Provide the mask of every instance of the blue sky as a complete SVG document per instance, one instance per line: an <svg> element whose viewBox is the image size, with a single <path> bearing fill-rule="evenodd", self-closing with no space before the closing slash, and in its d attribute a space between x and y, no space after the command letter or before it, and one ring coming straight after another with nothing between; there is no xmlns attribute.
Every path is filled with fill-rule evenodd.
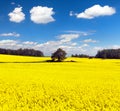
<svg viewBox="0 0 120 111"><path fill-rule="evenodd" d="M25 48L32 48L43 51L45 55L49 55L53 52L58 48L63 48L69 55L77 53L78 54L84 54L95 55L97 51L106 48L120 48L120 11L120 1L118 0L74 0L76 1L70 0L15 0L1 0L0 3L0 48L8 48L12 49Z"/></svg>

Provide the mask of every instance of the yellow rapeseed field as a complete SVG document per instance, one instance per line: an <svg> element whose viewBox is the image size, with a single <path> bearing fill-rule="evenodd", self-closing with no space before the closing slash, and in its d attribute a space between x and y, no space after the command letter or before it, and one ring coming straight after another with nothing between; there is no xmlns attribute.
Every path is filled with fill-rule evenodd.
<svg viewBox="0 0 120 111"><path fill-rule="evenodd" d="M4 55L0 55L0 111L120 111L120 60L116 60L88 59L72 58L68 58L65 62L55 63L44 62L45 60L49 60L51 58L43 57L45 58L39 57L30 57L16 56ZM77 62L68 62L72 60Z"/></svg>

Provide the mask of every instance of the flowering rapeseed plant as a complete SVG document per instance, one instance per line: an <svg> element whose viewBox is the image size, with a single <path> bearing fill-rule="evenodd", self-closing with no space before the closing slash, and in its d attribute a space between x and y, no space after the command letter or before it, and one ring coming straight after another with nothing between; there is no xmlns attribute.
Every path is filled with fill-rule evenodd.
<svg viewBox="0 0 120 111"><path fill-rule="evenodd" d="M51 58L26 57L18 56L0 55L0 111L119 111L120 109L120 60L111 60L91 59L69 58L65 61L69 61L73 60L77 62L65 62L57 63L41 62Z"/></svg>

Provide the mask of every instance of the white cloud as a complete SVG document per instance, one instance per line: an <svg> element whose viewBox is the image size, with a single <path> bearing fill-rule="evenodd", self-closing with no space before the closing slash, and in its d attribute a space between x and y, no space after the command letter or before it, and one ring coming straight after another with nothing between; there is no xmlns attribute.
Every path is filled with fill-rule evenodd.
<svg viewBox="0 0 120 111"><path fill-rule="evenodd" d="M103 47L96 47L98 46L94 47L93 49L98 51L103 49Z"/></svg>
<svg viewBox="0 0 120 111"><path fill-rule="evenodd" d="M37 43L38 42L26 41L24 42L23 43L23 44L28 45L36 45Z"/></svg>
<svg viewBox="0 0 120 111"><path fill-rule="evenodd" d="M73 30L67 30L69 31L65 31L63 32L70 33L79 34L81 36L86 36L94 34L96 31L93 30L92 32L92 30L87 32L83 31Z"/></svg>
<svg viewBox="0 0 120 111"><path fill-rule="evenodd" d="M99 51L105 49L119 49L120 47L120 45L110 45L112 46L107 46L101 47L103 46L97 46L93 47L91 51L90 50L88 51L92 53L92 55L94 55Z"/></svg>
<svg viewBox="0 0 120 111"><path fill-rule="evenodd" d="M71 46L76 46L78 44L76 43L71 43Z"/></svg>
<svg viewBox="0 0 120 111"><path fill-rule="evenodd" d="M97 47L97 46L92 49L99 51L97 50L109 49L119 49L120 47L120 45L110 45L112 46L108 46L104 47L106 46L102 47Z"/></svg>
<svg viewBox="0 0 120 111"><path fill-rule="evenodd" d="M64 43L65 42L69 42L74 39L76 39L81 35L77 34L65 34L58 36L60 40L61 39L60 41Z"/></svg>
<svg viewBox="0 0 120 111"><path fill-rule="evenodd" d="M74 15L73 11L70 11L69 15L71 16L75 16Z"/></svg>
<svg viewBox="0 0 120 111"><path fill-rule="evenodd" d="M74 14L77 18L91 19L96 18L94 17L105 16L109 16L115 14L116 12L115 8L111 7L107 5L103 6L97 5L95 5L91 7L85 10L85 11L78 14L79 13ZM73 13L71 14L73 15Z"/></svg>
<svg viewBox="0 0 120 111"><path fill-rule="evenodd" d="M43 51L45 54L46 55L51 55L52 51L53 52L58 48L63 48L67 51L69 52L67 53L71 52L71 51L76 49L77 45L77 43L73 42L71 41L75 39L76 39L81 35L77 34L61 34L63 35L59 35L57 39L58 40L52 41L48 41L44 43L39 43L31 41L26 41L20 42L22 41L8 40L1 40L0 43L0 47L3 48L10 48L14 49L23 48L32 48Z"/></svg>
<svg viewBox="0 0 120 111"><path fill-rule="evenodd" d="M20 34L13 32L11 33L4 33L0 34L1 37L19 37L20 35Z"/></svg>
<svg viewBox="0 0 120 111"><path fill-rule="evenodd" d="M0 40L0 48L18 49L21 48L30 48L43 51L45 55L51 55L51 53L53 53L56 49L61 48L63 48L68 54L69 55L77 53L85 53L86 51L87 46L88 48L88 44L78 44L77 42L73 42L74 39L79 39L77 38L81 37L81 35L76 33L71 33L67 34L64 34L57 36L57 40L44 42L45 43L41 43L30 41L25 41L9 40Z"/></svg>
<svg viewBox="0 0 120 111"><path fill-rule="evenodd" d="M113 49L117 49L120 48L120 45L113 45L112 47Z"/></svg>
<svg viewBox="0 0 120 111"><path fill-rule="evenodd" d="M107 49L115 49L120 48L120 45L115 44L117 45L106 46L102 47L104 46L91 46L88 44L89 42L80 43L76 41L75 43L74 40L75 38L76 40L80 37L81 37L80 35L75 33L76 34L72 33L74 34L69 33L71 34L65 34L59 35L57 39L53 41L49 41L42 43L30 41L26 41L10 40L11 39L5 40L0 40L0 48L18 49L21 48L30 48L43 51L45 55L51 55L55 50L59 48L63 48L68 54L68 55L75 54L83 54L94 55L96 54L98 50Z"/></svg>
<svg viewBox="0 0 120 111"><path fill-rule="evenodd" d="M54 13L53 8L44 7L40 6L35 6L37 7L33 7L30 11L31 16L30 14L31 18L31 22L32 21L35 23L40 24L44 24L55 21L55 19L51 16L55 14Z"/></svg>
<svg viewBox="0 0 120 111"><path fill-rule="evenodd" d="M15 2L11 2L11 5L15 5Z"/></svg>
<svg viewBox="0 0 120 111"><path fill-rule="evenodd" d="M17 45L17 41L13 40L8 40L10 39L6 40L0 40L0 48L4 48L13 49L18 47L16 47Z"/></svg>
<svg viewBox="0 0 120 111"><path fill-rule="evenodd" d="M84 44L80 47L88 47L90 45L86 44Z"/></svg>
<svg viewBox="0 0 120 111"><path fill-rule="evenodd" d="M14 43L14 44L18 42L14 40L8 40L10 39L6 40L2 40L1 39L0 44L5 44Z"/></svg>
<svg viewBox="0 0 120 111"><path fill-rule="evenodd" d="M80 36L80 34L72 33L73 34L69 33L71 34L63 34L56 37L58 37L56 41L49 41L42 44L38 44L34 46L36 47L33 48L38 49L42 49L42 51L46 54L44 55L49 55L53 52L58 48L63 48L68 54L69 55L70 55L76 52L76 53L80 52L79 53L85 52L85 48L88 47L88 44L82 44L80 45L76 43L78 42L73 42L74 39L78 39Z"/></svg>
<svg viewBox="0 0 120 111"><path fill-rule="evenodd" d="M9 39L5 40L0 40L0 48L14 49L25 48L32 48L33 49L37 44L38 46L37 42L27 41L21 42L23 41L12 40Z"/></svg>
<svg viewBox="0 0 120 111"><path fill-rule="evenodd" d="M30 41L22 41L24 42L15 40L11 40L7 39L9 40L0 40L0 48L14 49L25 48L30 48L43 51L45 55L51 55L55 50L59 48L63 48L68 54L69 55L78 53L76 54L83 54L81 53L87 54L92 53L88 50L89 46L88 44L80 44L82 45L73 42L71 41L68 45L67 43L63 43L59 40L54 41L50 41L43 43L38 43Z"/></svg>
<svg viewBox="0 0 120 111"><path fill-rule="evenodd" d="M9 20L12 22L20 23L21 22L24 20L25 20L25 15L22 11L22 7L18 7L16 8L11 12L7 15L11 18Z"/></svg>
<svg viewBox="0 0 120 111"><path fill-rule="evenodd" d="M98 41L90 39L83 40L84 43L94 43L98 42Z"/></svg>

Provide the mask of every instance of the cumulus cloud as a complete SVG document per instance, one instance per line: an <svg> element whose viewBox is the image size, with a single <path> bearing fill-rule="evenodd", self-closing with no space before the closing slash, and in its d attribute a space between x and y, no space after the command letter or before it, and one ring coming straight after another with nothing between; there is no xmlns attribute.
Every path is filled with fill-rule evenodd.
<svg viewBox="0 0 120 111"><path fill-rule="evenodd" d="M97 46L91 46L88 44L92 39L91 40L87 39L85 40L88 42L78 42L75 40L80 40L78 39L84 35L80 36L82 35L78 33L69 33L67 34L62 34L58 36L57 36L56 40L53 40L41 43L32 41L26 41L10 40L11 39L5 40L0 40L0 48L18 49L21 48L30 48L43 51L45 55L51 55L55 50L59 48L63 48L68 54L68 55L75 54L83 54L94 55L98 52L96 51L107 48L120 48L120 45L115 45L103 47Z"/></svg>
<svg viewBox="0 0 120 111"><path fill-rule="evenodd" d="M74 42L75 43L71 43L71 46L76 46L78 44Z"/></svg>
<svg viewBox="0 0 120 111"><path fill-rule="evenodd" d="M57 40L53 41L49 41L42 44L38 44L34 47L37 49L42 49L44 53L45 51L47 56L48 55L55 51L57 48L63 48L68 54L69 55L76 53L82 53L86 51L85 48L90 46L87 44L78 44L77 42L73 42L73 40L78 39L80 36L81 38L81 35L76 33L71 33L67 34L64 34L57 36Z"/></svg>
<svg viewBox="0 0 120 111"><path fill-rule="evenodd" d="M35 6L37 7L33 7L30 11L31 16L30 14L31 21L33 21L35 23L40 24L44 24L55 21L55 19L51 16L55 14L53 10L53 8L44 7L40 6Z"/></svg>
<svg viewBox="0 0 120 111"><path fill-rule="evenodd" d="M81 35L77 34L65 34L58 36L60 40L61 39L60 41L63 42L69 42L74 39L76 39Z"/></svg>
<svg viewBox="0 0 120 111"><path fill-rule="evenodd" d="M115 14L116 12L115 8L111 7L107 5L103 6L97 5L95 5L85 10L84 12L73 14L73 12L71 13L72 17L74 15L78 18L91 19L96 18L94 17L105 16L109 16Z"/></svg>
<svg viewBox="0 0 120 111"><path fill-rule="evenodd" d="M13 49L16 48L17 44L17 41L13 40L8 40L10 39L6 40L0 40L0 48L9 48Z"/></svg>
<svg viewBox="0 0 120 111"><path fill-rule="evenodd" d="M84 44L80 47L88 47L90 45L86 44Z"/></svg>
<svg viewBox="0 0 120 111"><path fill-rule="evenodd" d="M25 48L30 48L43 51L45 55L51 55L51 53L53 53L56 49L61 48L63 48L68 54L69 55L74 54L78 54L82 53L87 54L92 54L92 55L96 53L97 51L90 48L89 50L89 46L90 47L88 44L78 44L74 42L70 41L72 42L69 42L69 44L65 43L63 43L59 40L54 41L50 41L43 43L39 43L31 41L23 41L11 40L7 39L9 40L0 40L0 48L14 49ZM90 50L90 49L91 49L91 52Z"/></svg>
<svg viewBox="0 0 120 111"><path fill-rule="evenodd" d="M1 37L20 37L20 34L13 32L9 32L11 33L4 33L0 34Z"/></svg>
<svg viewBox="0 0 120 111"><path fill-rule="evenodd" d="M93 49L98 51L103 49L103 47L99 47L95 46Z"/></svg>
<svg viewBox="0 0 120 111"><path fill-rule="evenodd" d="M64 34L57 36L57 40L53 41L49 41L44 43L35 45L35 48L38 49L42 49L44 53L45 51L48 56L49 53L50 55L52 51L53 52L58 48L62 48L66 50L67 51L72 48L75 47L76 47L77 43L71 41L74 39L77 39L79 36L79 34Z"/></svg>
<svg viewBox="0 0 120 111"><path fill-rule="evenodd" d="M90 39L86 39L82 41L85 43L94 43L98 42L98 41Z"/></svg>
<svg viewBox="0 0 120 111"><path fill-rule="evenodd" d="M113 49L117 49L120 48L120 45L113 45L112 47Z"/></svg>
<svg viewBox="0 0 120 111"><path fill-rule="evenodd" d="M23 44L28 45L36 45L37 43L38 42L26 41L24 42L23 43Z"/></svg>
<svg viewBox="0 0 120 111"><path fill-rule="evenodd" d="M120 47L120 45L110 45L112 46L107 46L101 47L103 46L97 46L93 47L93 49L92 53L95 54L99 51L105 49L119 49Z"/></svg>
<svg viewBox="0 0 120 111"><path fill-rule="evenodd" d="M11 18L8 19L12 22L19 23L23 21L24 19L25 21L25 15L22 11L22 7L18 7L16 8L11 12L7 15Z"/></svg>
<svg viewBox="0 0 120 111"><path fill-rule="evenodd" d="M37 45L37 42L29 41L22 41L24 42L16 40L6 39L8 40L0 40L0 48L6 48L13 49L26 48L35 48L33 47Z"/></svg>
<svg viewBox="0 0 120 111"><path fill-rule="evenodd" d="M84 45L83 47L81 44L81 48L79 47L78 49L77 45L79 45L75 42L72 41L75 39L77 39L81 36L78 34L63 34L58 36L56 37L58 37L57 40L51 41L53 40L49 41L46 42L42 43L41 43L30 41L25 41L21 42L23 41L8 40L1 40L0 43L0 47L3 48L10 48L14 49L23 48L32 48L43 51L45 54L45 55L49 55L53 52L58 48L62 48L68 52L69 55L71 53L72 55L72 51L75 51L76 49L83 50L84 47L87 47Z"/></svg>

